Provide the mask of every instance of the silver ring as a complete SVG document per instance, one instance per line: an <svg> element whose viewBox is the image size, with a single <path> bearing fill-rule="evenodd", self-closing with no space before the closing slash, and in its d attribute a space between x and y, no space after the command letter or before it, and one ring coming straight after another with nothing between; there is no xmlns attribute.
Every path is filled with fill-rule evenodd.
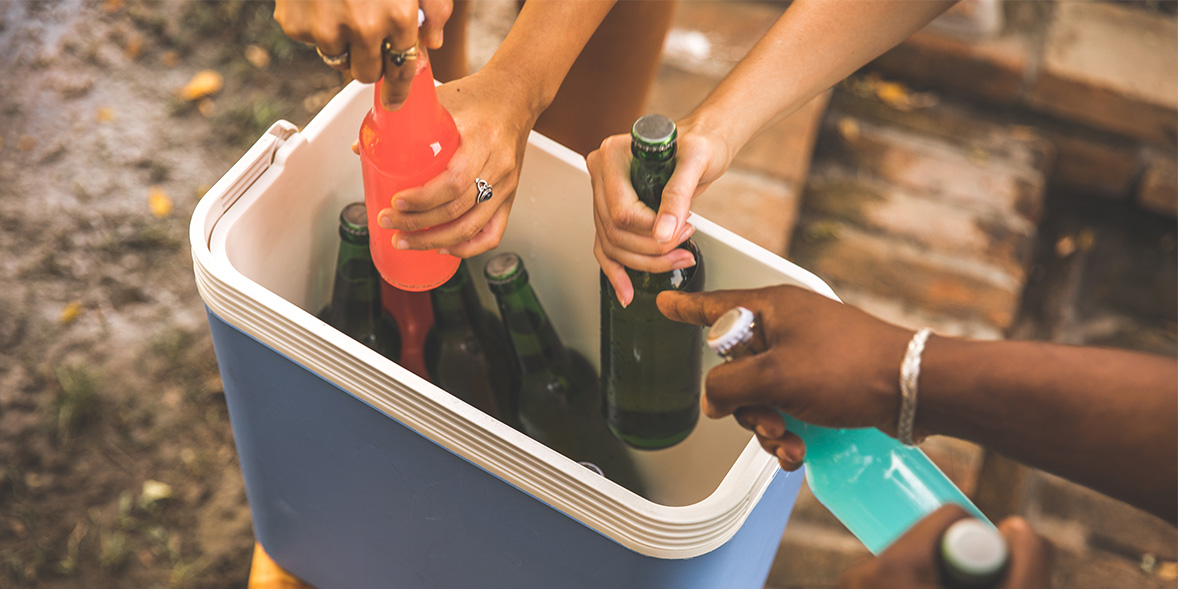
<svg viewBox="0 0 1178 589"><path fill-rule="evenodd" d="M418 50L416 45L404 50L394 50L390 42L387 39L382 46L382 50L388 57L394 66L401 66L407 61L416 60L418 56Z"/></svg>
<svg viewBox="0 0 1178 589"><path fill-rule="evenodd" d="M477 191L476 204L484 202L491 199L493 195L493 192L491 184L480 178L476 178L475 182Z"/></svg>
<svg viewBox="0 0 1178 589"><path fill-rule="evenodd" d="M316 50L318 54L327 66L334 68L348 67L350 56L349 50L345 49L342 53L334 56L325 55L317 45Z"/></svg>

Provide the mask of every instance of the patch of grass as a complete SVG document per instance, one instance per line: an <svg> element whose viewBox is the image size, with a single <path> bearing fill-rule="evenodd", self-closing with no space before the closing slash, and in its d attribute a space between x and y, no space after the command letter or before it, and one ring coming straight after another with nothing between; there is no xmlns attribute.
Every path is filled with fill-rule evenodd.
<svg viewBox="0 0 1178 589"><path fill-rule="evenodd" d="M204 563L198 559L193 561L179 561L174 564L168 585L170 589L182 589L189 586L199 575L199 574L205 567Z"/></svg>
<svg viewBox="0 0 1178 589"><path fill-rule="evenodd" d="M126 534L118 529L108 534L103 535L100 541L100 548L99 561L100 565L104 570L111 571L115 571L122 567L126 562L131 552L130 546Z"/></svg>
<svg viewBox="0 0 1178 589"><path fill-rule="evenodd" d="M100 378L90 367L79 364L57 366L54 371L59 387L58 394L52 405L52 430L61 445L68 445L79 430L97 411L99 403Z"/></svg>
<svg viewBox="0 0 1178 589"><path fill-rule="evenodd" d="M210 121L219 134L232 144L247 145L263 134L265 130L277 120L288 115L292 109L288 104L266 95L259 95L250 100L232 105L214 115Z"/></svg>

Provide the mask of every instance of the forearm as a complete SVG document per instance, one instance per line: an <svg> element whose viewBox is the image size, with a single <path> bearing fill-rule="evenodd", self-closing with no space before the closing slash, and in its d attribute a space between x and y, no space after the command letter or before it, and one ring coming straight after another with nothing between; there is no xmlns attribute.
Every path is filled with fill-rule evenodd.
<svg viewBox="0 0 1178 589"><path fill-rule="evenodd" d="M919 385L918 426L934 432L971 440L1028 464L1068 478L1135 505L1174 523L1178 485L1178 364L1173 359L1123 351L1029 342L983 342L933 337L925 351Z"/></svg>
<svg viewBox="0 0 1178 589"><path fill-rule="evenodd" d="M795 0L770 30L709 96L686 119L687 125L721 134L733 154L759 131L780 116L786 116L918 30L953 4L955 0Z"/></svg>
<svg viewBox="0 0 1178 589"><path fill-rule="evenodd" d="M523 6L507 37L484 68L484 72L493 73L513 85L519 98L533 114L533 119L551 103L564 78L584 46L614 4L615 0L528 0Z"/></svg>

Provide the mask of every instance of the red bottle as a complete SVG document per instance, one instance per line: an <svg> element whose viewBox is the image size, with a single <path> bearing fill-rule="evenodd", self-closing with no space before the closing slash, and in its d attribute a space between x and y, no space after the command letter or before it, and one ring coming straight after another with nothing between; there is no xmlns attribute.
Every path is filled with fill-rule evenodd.
<svg viewBox="0 0 1178 589"><path fill-rule="evenodd" d="M424 351L426 339L434 324L433 308L430 294L426 292L411 292L398 289L387 283L382 283L381 294L383 308L395 318L400 331L401 342L399 364L420 377L429 380Z"/></svg>
<svg viewBox="0 0 1178 589"><path fill-rule="evenodd" d="M392 206L391 199L398 191L421 186L443 171L460 143L459 135L452 117L438 102L431 69L426 51L420 49L418 58L399 67L417 67L407 100L398 111L387 111L380 102L382 79L374 87L374 106L365 118L360 130L359 144L373 261L384 280L402 290L417 292L431 289L447 281L456 272L460 259L451 255L440 254L435 250L396 250L395 244L400 232L379 227L377 216L381 210Z"/></svg>

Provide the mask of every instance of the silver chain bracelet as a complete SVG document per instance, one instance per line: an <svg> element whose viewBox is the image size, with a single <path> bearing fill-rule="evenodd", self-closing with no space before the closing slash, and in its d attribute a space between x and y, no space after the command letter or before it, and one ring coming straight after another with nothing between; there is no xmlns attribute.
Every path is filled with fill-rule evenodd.
<svg viewBox="0 0 1178 589"><path fill-rule="evenodd" d="M933 330L924 327L914 335L909 343L901 366L900 375L901 403L897 432L897 439L903 444L910 446L915 445L913 434L917 405L918 382L921 365L921 358L926 342Z"/></svg>

